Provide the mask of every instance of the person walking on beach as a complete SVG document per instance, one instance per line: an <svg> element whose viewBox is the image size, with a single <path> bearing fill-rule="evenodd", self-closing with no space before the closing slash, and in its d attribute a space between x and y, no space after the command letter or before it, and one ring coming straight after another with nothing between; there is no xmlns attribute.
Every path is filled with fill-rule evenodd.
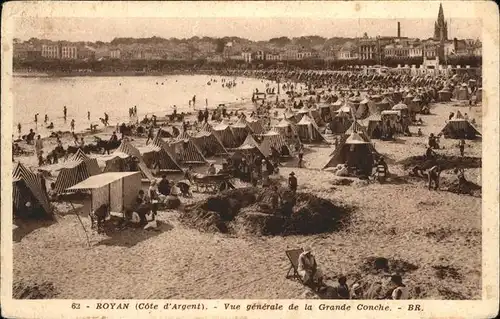
<svg viewBox="0 0 500 319"><path fill-rule="evenodd" d="M35 116L34 121L36 126L37 126L38 118L39 113L36 113Z"/></svg>
<svg viewBox="0 0 500 319"><path fill-rule="evenodd" d="M67 107L65 106L64 105L63 112L64 121L66 121L67 117Z"/></svg>
<svg viewBox="0 0 500 319"><path fill-rule="evenodd" d="M21 135L22 128L21 124L22 123L18 123L17 127L19 138Z"/></svg>
<svg viewBox="0 0 500 319"><path fill-rule="evenodd" d="M48 120L48 116L49 115L45 114L44 123L47 124Z"/></svg>
<svg viewBox="0 0 500 319"><path fill-rule="evenodd" d="M90 110L89 112L88 110L87 115L88 120L90 120Z"/></svg>
<svg viewBox="0 0 500 319"><path fill-rule="evenodd" d="M35 150L38 160L38 164L39 166L43 165L43 142L40 135L38 135L35 144Z"/></svg>
<svg viewBox="0 0 500 319"><path fill-rule="evenodd" d="M150 140L153 141L154 137L154 133L153 126L150 126L148 132L146 143L147 146Z"/></svg>
<svg viewBox="0 0 500 319"><path fill-rule="evenodd" d="M137 116L137 107L135 104L134 109L134 116Z"/></svg>
<svg viewBox="0 0 500 319"><path fill-rule="evenodd" d="M74 132L75 125L75 121L76 120L72 119L70 124L71 128L71 131Z"/></svg>
<svg viewBox="0 0 500 319"><path fill-rule="evenodd" d="M196 95L194 95L192 99L193 105L193 107L196 107L195 102L196 104Z"/></svg>

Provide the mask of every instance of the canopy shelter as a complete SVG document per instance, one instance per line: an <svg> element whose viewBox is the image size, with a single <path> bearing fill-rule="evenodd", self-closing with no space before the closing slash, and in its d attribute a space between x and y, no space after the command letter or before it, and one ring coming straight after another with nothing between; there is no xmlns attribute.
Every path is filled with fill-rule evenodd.
<svg viewBox="0 0 500 319"><path fill-rule="evenodd" d="M230 148L237 147L237 143L232 130L225 120L222 121L222 122L216 125L212 128L212 131L216 137L220 140L225 148Z"/></svg>
<svg viewBox="0 0 500 319"><path fill-rule="evenodd" d="M138 148L141 154L143 160L146 165L150 169L158 169L164 171L178 172L182 172L182 169L175 159L173 155L169 152L167 148L161 147L151 143L151 144Z"/></svg>
<svg viewBox="0 0 500 319"><path fill-rule="evenodd" d="M295 114L293 110L289 108L287 108L283 113L281 117L279 118L284 119L285 119L289 121L296 122L295 119Z"/></svg>
<svg viewBox="0 0 500 319"><path fill-rule="evenodd" d="M13 212L15 217L30 217L26 215L27 210L26 203L31 202L31 210L37 215L45 216L52 214L52 209L46 191L46 185L43 185L44 182L39 174L34 173L19 162L18 162L12 173L13 183Z"/></svg>
<svg viewBox="0 0 500 319"><path fill-rule="evenodd" d="M69 190L75 191L78 190L91 190L91 201L90 210L92 211L104 204L108 205L109 211L119 213L121 213L127 210L133 210L136 204L136 200L138 193L141 188L141 176L140 172L108 172L92 176L84 180L69 188Z"/></svg>
<svg viewBox="0 0 500 319"><path fill-rule="evenodd" d="M317 125L314 120L307 115L303 115L302 119L297 124L297 129L299 137L301 141L312 142L326 142L325 138L321 134Z"/></svg>
<svg viewBox="0 0 500 319"><path fill-rule="evenodd" d="M200 150L193 141L192 137L184 130L176 139L169 144L169 149L175 156L176 161L185 164L204 164L208 163L208 162Z"/></svg>
<svg viewBox="0 0 500 319"><path fill-rule="evenodd" d="M248 134L252 134L253 132L251 128L249 126L247 122L244 117L240 117L237 122L232 125L231 126L232 132L237 145L240 145L245 139Z"/></svg>
<svg viewBox="0 0 500 319"><path fill-rule="evenodd" d="M223 155L228 153L226 149L223 145L221 141L211 132L204 130L197 132L193 137L193 141L200 150L205 157L217 155Z"/></svg>
<svg viewBox="0 0 500 319"><path fill-rule="evenodd" d="M369 142L365 141L358 133L352 133L343 143L339 144L333 153L330 159L324 168L334 167L339 164L343 164L347 163L348 168L354 168L359 171L360 174L365 175L371 175L374 162L374 156L372 153L373 145Z"/></svg>
<svg viewBox="0 0 500 319"><path fill-rule="evenodd" d="M271 129L270 131L264 134L260 135L262 139L260 146L261 150L263 151L266 156L272 155L272 147L283 157L287 156L292 156L292 152L286 138L280 134L277 130Z"/></svg>
<svg viewBox="0 0 500 319"><path fill-rule="evenodd" d="M130 167L134 171L140 171L143 178L151 181L155 179L153 175L142 158L140 151L129 142L127 138L123 138L121 143L119 147L113 152L113 155L117 156L123 159L129 158L136 161L136 165L131 165L136 167Z"/></svg>

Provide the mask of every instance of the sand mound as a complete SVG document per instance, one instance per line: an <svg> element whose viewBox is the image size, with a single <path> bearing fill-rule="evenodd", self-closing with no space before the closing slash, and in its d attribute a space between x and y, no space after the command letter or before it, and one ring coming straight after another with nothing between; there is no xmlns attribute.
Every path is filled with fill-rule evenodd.
<svg viewBox="0 0 500 319"><path fill-rule="evenodd" d="M355 181L350 179L344 178L340 178L338 179L333 179L330 183L332 184L330 185L341 186L348 186L350 185Z"/></svg>
<svg viewBox="0 0 500 319"><path fill-rule="evenodd" d="M284 202L274 210L272 204L273 190L249 187L227 191L220 194L186 207L180 219L190 226L205 231L214 231L245 235L283 235L319 233L339 229L346 221L350 208L344 205L326 200L307 193L297 193L295 197L288 190L282 189L277 190Z"/></svg>
<svg viewBox="0 0 500 319"><path fill-rule="evenodd" d="M53 284L49 282L35 283L28 283L21 281L15 281L13 285L13 299L51 299L55 298L58 294Z"/></svg>
<svg viewBox="0 0 500 319"><path fill-rule="evenodd" d="M471 195L472 196L481 197L482 191L482 187L472 182L467 180L463 180L460 182L456 180L452 182L443 183L446 188L447 191L459 194Z"/></svg>
<svg viewBox="0 0 500 319"><path fill-rule="evenodd" d="M378 273L382 271L389 273L395 273L402 274L416 270L419 267L403 260L395 259L388 259L384 257L369 257L364 260L361 266L362 271L368 273Z"/></svg>
<svg viewBox="0 0 500 319"><path fill-rule="evenodd" d="M436 276L440 279L444 279L449 278L456 280L458 280L462 279L462 276L455 267L439 265L437 266L432 266L432 268L434 268L436 272Z"/></svg>
<svg viewBox="0 0 500 319"><path fill-rule="evenodd" d="M425 170L430 168L436 164L440 165L442 170L453 169L456 167L461 168L478 168L482 167L482 159L478 157L471 157L463 156L465 157L453 156L439 155L435 161L428 160L423 156L412 156L405 159L399 162L405 169L415 167L413 166L418 166Z"/></svg>

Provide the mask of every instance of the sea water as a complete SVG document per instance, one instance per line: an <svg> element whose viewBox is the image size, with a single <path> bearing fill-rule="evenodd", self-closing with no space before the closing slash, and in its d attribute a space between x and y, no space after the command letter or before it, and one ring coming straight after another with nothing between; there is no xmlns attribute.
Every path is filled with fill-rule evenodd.
<svg viewBox="0 0 500 319"><path fill-rule="evenodd" d="M175 104L178 112L196 112L200 109L204 109L207 101L210 110L221 104L238 104L251 101L252 93L257 89L261 92L265 91L267 83L276 86L268 81L252 78L211 76L205 75L176 75L169 76L90 77L50 77L28 78L15 77L12 84L13 100L13 134L17 137L17 124L21 122L22 134L26 134L31 127L40 135L47 136L53 131L69 131L71 120L75 119L75 132L82 132L88 129L91 123L103 126L99 118L104 118L105 111L109 116L109 124L114 125L124 122L129 123L129 108L137 106L139 119L154 114L159 117L172 113ZM222 78L228 81L235 81L237 85L231 88L222 87ZM189 107L189 101L196 95L196 105ZM63 106L67 106L67 118L64 122L63 111ZM54 122L54 130L45 129L50 122ZM35 120L35 113L39 113L37 126ZM218 80L210 85L206 84L212 79ZM48 123L44 123L45 114L48 114ZM90 114L90 120L86 119L88 110Z"/></svg>

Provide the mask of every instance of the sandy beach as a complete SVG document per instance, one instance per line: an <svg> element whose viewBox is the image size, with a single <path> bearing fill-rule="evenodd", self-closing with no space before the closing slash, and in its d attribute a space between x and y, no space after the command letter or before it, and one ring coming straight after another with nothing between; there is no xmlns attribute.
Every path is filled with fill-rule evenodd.
<svg viewBox="0 0 500 319"><path fill-rule="evenodd" d="M94 233L90 235L92 247L87 247L85 234L76 215L58 213L55 221L43 225L27 222L20 225L14 232L14 282L22 285L51 284L51 291L46 298L180 299L219 299L232 298L273 299L318 298L299 282L284 278L290 265L284 250L311 246L318 262L324 273L333 280L341 274L347 275L348 283L356 281L366 282L383 279L366 268L370 258L385 257L403 273L403 279L412 292L413 299L481 299L481 198L444 191L428 191L426 181L409 177L400 162L411 155L424 155L428 134L440 132L450 112L459 110L475 119L481 131L481 104L470 108L462 102L431 104L431 115L421 115L423 137L399 137L393 142L373 140L376 150L385 156L391 173L399 177L383 185L353 179L352 184L343 186L334 182L340 178L321 169L327 162L333 146L307 147L304 158L306 168L297 168L296 159L286 163L279 171L285 179L292 170L298 176L298 192L310 192L322 198L342 201L354 207L349 225L339 231L307 236L241 236L203 232L189 227L179 220L180 212L172 210L161 211L157 218L161 223L159 231L127 230L115 233L110 237ZM458 156L457 140L441 138L439 154ZM481 158L481 141L467 141L465 156ZM481 168L466 169L465 178L480 185ZM208 194L195 193L192 199L181 199L184 205L206 198ZM34 156L16 159L31 166L36 163ZM442 183L453 179L451 170L442 173ZM135 137L132 143L137 146L144 145L145 139ZM83 215L84 228L90 230L90 219ZM100 136L109 136L110 128ZM46 149L51 141L46 140Z"/></svg>

